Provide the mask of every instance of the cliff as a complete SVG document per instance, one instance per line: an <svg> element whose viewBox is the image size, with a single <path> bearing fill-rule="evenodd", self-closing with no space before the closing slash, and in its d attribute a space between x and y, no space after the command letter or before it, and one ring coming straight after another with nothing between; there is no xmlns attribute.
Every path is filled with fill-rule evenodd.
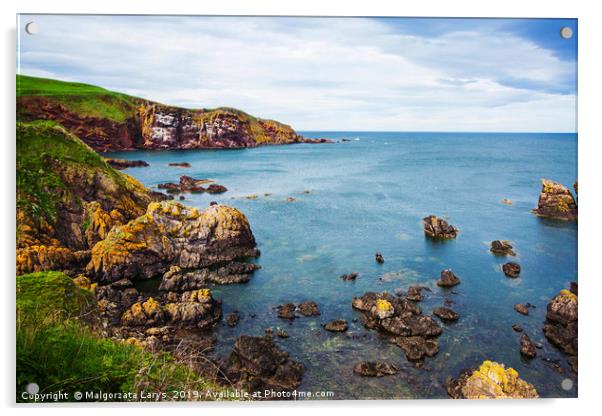
<svg viewBox="0 0 602 416"><path fill-rule="evenodd" d="M139 149L243 148L264 145L299 143L305 140L289 126L272 120L256 118L239 110L229 108L205 109L188 109L164 105L159 103L111 91L92 85L17 75L17 117L18 121L50 120L59 124L97 151L107 151Z"/></svg>

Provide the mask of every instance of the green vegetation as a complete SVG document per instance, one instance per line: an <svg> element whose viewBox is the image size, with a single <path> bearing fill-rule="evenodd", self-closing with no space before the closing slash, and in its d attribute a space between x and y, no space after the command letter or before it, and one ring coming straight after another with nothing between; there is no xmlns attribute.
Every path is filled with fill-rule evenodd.
<svg viewBox="0 0 602 416"><path fill-rule="evenodd" d="M96 86L80 83L59 81L50 79L33 77L22 75L17 75L16 86L17 99L34 96L43 97L49 101L53 101L62 105L70 111L81 116L103 118L117 122L123 122L134 116L136 109L139 104L140 99L112 91Z"/></svg>
<svg viewBox="0 0 602 416"><path fill-rule="evenodd" d="M224 389L206 382L187 366L178 362L169 353L153 354L130 344L97 337L83 321L93 319L95 309L92 293L75 285L72 279L60 272L40 272L17 277L17 330L16 334L17 378L17 401L24 401L22 394L28 383L34 382L40 386L40 394L61 391L69 393L69 400L73 400L73 393L77 391L102 391L108 393L138 392L142 390L149 392L170 392L174 390L191 390L224 392Z"/></svg>

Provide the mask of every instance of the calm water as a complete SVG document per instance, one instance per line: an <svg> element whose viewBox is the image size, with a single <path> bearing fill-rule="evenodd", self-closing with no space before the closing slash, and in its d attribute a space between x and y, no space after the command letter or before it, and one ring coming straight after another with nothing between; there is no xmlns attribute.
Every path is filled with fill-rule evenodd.
<svg viewBox="0 0 602 416"><path fill-rule="evenodd" d="M306 136L353 140L336 144L279 146L227 151L142 151L115 153L112 157L146 160L151 167L126 170L150 188L167 181L177 182L181 174L213 179L230 190L222 195L186 195L186 204L203 208L212 200L239 208L247 215L263 255L257 261L262 267L248 284L216 287L215 296L223 301L224 313L239 311L242 319L236 329L220 324L215 330L218 337L217 354L226 355L240 334L262 335L267 327L284 328L291 337L275 341L307 367L300 390L331 390L337 398L447 398L443 385L446 377L488 358L516 368L523 378L533 383L542 397L576 396L576 376L569 371L562 354L548 343L542 331L547 301L577 276L577 225L544 220L529 212L537 203L542 176L571 186L577 175L577 136L572 134L518 134L306 132ZM352 319L360 317L351 307L351 299L368 291L393 291L417 283L433 288L421 305L426 315L449 298L462 317L454 325L444 325L439 354L418 370L406 361L403 351ZM499 269L505 258L497 258L487 251L489 241L506 238L514 243L523 270L519 279L507 279ZM430 213L445 217L461 230L457 240L436 244L424 238L420 219ZM298 318L291 324L277 318L274 307L280 303L315 300L322 311L320 318ZM396 376L370 379L352 375L356 361L377 359L392 362L403 370ZM510 326L518 322L535 342L544 343L535 360L525 361L519 353L519 335ZM443 268L452 268L462 281L453 294L437 287L434 282ZM345 334L330 334L319 325L337 317L349 320L351 329ZM520 302L537 305L527 317L515 313L513 305ZM554 372L540 357L559 358L565 373ZM361 273L356 282L343 282L338 276L355 271ZM575 388L566 392L560 387L564 377L575 381ZM167 167L168 162L190 162L191 168ZM381 251L386 261L380 266L374 260L375 251ZM513 205L500 204L503 197L513 200ZM288 196L298 199L294 202L285 202ZM242 198L257 193L258 199Z"/></svg>

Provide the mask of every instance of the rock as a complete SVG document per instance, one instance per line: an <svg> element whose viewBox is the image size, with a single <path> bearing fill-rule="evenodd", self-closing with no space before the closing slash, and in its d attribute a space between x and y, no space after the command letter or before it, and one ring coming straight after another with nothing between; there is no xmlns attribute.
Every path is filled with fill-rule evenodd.
<svg viewBox="0 0 602 416"><path fill-rule="evenodd" d="M422 291L423 287L414 285L409 287L407 293L406 298L409 300L417 302L422 301L424 298Z"/></svg>
<svg viewBox="0 0 602 416"><path fill-rule="evenodd" d="M234 387L242 389L250 393L259 392L263 393L265 390L288 391L295 389L300 385L304 370L303 365L289 358L289 354L279 349L269 337L262 337L240 336L236 342L227 362L222 370Z"/></svg>
<svg viewBox="0 0 602 416"><path fill-rule="evenodd" d="M331 139L323 138L303 138L303 143L316 144L333 143L335 142Z"/></svg>
<svg viewBox="0 0 602 416"><path fill-rule="evenodd" d="M179 196L179 200L183 201L184 200L186 199L185 196L181 195Z"/></svg>
<svg viewBox="0 0 602 416"><path fill-rule="evenodd" d="M239 319L239 315L236 313L230 313L232 314L228 314L225 319L228 326L231 327L235 327L238 323Z"/></svg>
<svg viewBox="0 0 602 416"><path fill-rule="evenodd" d="M295 202L296 200L296 198L292 197L287 197L286 201L289 202Z"/></svg>
<svg viewBox="0 0 602 416"><path fill-rule="evenodd" d="M486 360L482 364L477 370L463 370L457 379L447 381L447 391L450 397L457 399L489 399L512 398L539 398L538 394L534 386L520 378L518 372L512 368L505 369L505 365Z"/></svg>
<svg viewBox="0 0 602 416"><path fill-rule="evenodd" d="M394 375L399 371L394 365L387 363L383 362L363 361L355 365L353 371L357 374L367 377L381 377L389 375Z"/></svg>
<svg viewBox="0 0 602 416"><path fill-rule="evenodd" d="M517 254L512 250L513 246L506 240L496 240L491 242L491 246L490 251L496 255L505 256L509 255L514 256Z"/></svg>
<svg viewBox="0 0 602 416"><path fill-rule="evenodd" d="M296 307L295 305L291 303L287 303L287 304L280 305L277 307L278 313L278 317L282 319L287 319L291 320L295 319L295 313Z"/></svg>
<svg viewBox="0 0 602 416"><path fill-rule="evenodd" d="M228 190L225 186L217 184L211 184L206 188L206 192L212 194L218 194L226 192Z"/></svg>
<svg viewBox="0 0 602 416"><path fill-rule="evenodd" d="M354 298L352 302L353 308L361 312L363 325L369 329L375 329L389 337L390 341L402 348L410 360L418 359L436 354L438 347L436 343L430 339L439 336L442 329L432 317L422 315L420 308L413 303L404 298L398 298L386 292L379 293L367 292L363 296Z"/></svg>
<svg viewBox="0 0 602 416"><path fill-rule="evenodd" d="M458 230L453 226L449 224L444 220L433 215L423 218L424 230L426 235L431 238L436 239L452 239L456 238Z"/></svg>
<svg viewBox="0 0 602 416"><path fill-rule="evenodd" d="M110 282L123 278L136 279L145 279L162 275L172 266L178 266L182 269L200 269L231 262L237 258L257 256L259 253L247 219L239 210L223 205L214 205L201 212L194 208L185 207L174 200L149 204L146 214L122 226L115 227L108 233L106 238L96 244L92 250L92 258L86 270L98 280Z"/></svg>
<svg viewBox="0 0 602 416"><path fill-rule="evenodd" d="M513 323L512 328L515 332L519 332L519 333L523 331L523 329L520 325L516 324L514 324Z"/></svg>
<svg viewBox="0 0 602 416"><path fill-rule="evenodd" d="M315 316L319 316L320 312L317 304L313 301L309 301L300 304L297 306L297 310L298 310L300 314L306 317Z"/></svg>
<svg viewBox="0 0 602 416"><path fill-rule="evenodd" d="M341 279L347 281L355 280L359 275L359 273L355 272L348 274L344 274L340 276Z"/></svg>
<svg viewBox="0 0 602 416"><path fill-rule="evenodd" d="M450 308L442 307L438 307L433 310L434 315L438 317L443 321L446 322L450 322L457 321L459 318L459 314L451 309Z"/></svg>
<svg viewBox="0 0 602 416"><path fill-rule="evenodd" d="M515 278L519 276L521 269L520 265L518 263L512 262L508 262L508 263L503 264L502 269L504 273L507 277Z"/></svg>
<svg viewBox="0 0 602 416"><path fill-rule="evenodd" d="M165 309L168 322L171 326L182 328L196 328L203 329L212 327L221 319L221 303L213 299L210 289L200 289L198 290L185 292L181 294L170 293L167 298L170 303L165 304Z"/></svg>
<svg viewBox="0 0 602 416"><path fill-rule="evenodd" d="M561 349L568 355L567 359L575 372L577 367L578 343L578 295L568 290L564 289L548 303L547 307L546 322L543 328L544 334L551 343Z"/></svg>
<svg viewBox="0 0 602 416"><path fill-rule="evenodd" d="M121 170L132 167L146 167L150 165L148 163L142 160L134 160L112 159L105 159L106 162L112 167L116 169Z"/></svg>
<svg viewBox="0 0 602 416"><path fill-rule="evenodd" d="M520 352L524 357L529 358L534 358L537 354L535 345L532 341L528 335L523 333L520 338Z"/></svg>
<svg viewBox="0 0 602 416"><path fill-rule="evenodd" d="M133 304L130 309L125 312L121 319L122 325L135 327L136 326L148 326L146 327L161 325L165 322L165 314L163 308L154 298L150 297L144 302L138 302Z"/></svg>
<svg viewBox="0 0 602 416"><path fill-rule="evenodd" d="M457 285L460 283L460 279L453 273L451 269L446 269L441 272L440 278L436 283L438 286L443 287L452 287Z"/></svg>
<svg viewBox="0 0 602 416"><path fill-rule="evenodd" d="M382 264L384 263L384 259L381 253L379 252L378 251L375 255L375 259L377 263Z"/></svg>
<svg viewBox="0 0 602 416"><path fill-rule="evenodd" d="M533 212L539 216L556 219L572 221L577 221L578 213L578 209L574 198L567 187L547 179L542 179L542 189L539 198L537 207Z"/></svg>
<svg viewBox="0 0 602 416"><path fill-rule="evenodd" d="M569 291L577 296L578 294L578 283L574 281L573 280L570 284Z"/></svg>
<svg viewBox="0 0 602 416"><path fill-rule="evenodd" d="M277 337L282 338L284 339L289 338L289 335L286 331L282 329L278 329L276 333Z"/></svg>
<svg viewBox="0 0 602 416"><path fill-rule="evenodd" d="M528 315L529 313L529 309L527 305L523 304L515 304L514 307L515 311L523 315Z"/></svg>
<svg viewBox="0 0 602 416"><path fill-rule="evenodd" d="M323 325L324 329L331 332L344 332L348 330L348 324L346 320L341 319L338 319L331 321Z"/></svg>
<svg viewBox="0 0 602 416"><path fill-rule="evenodd" d="M167 272L163 274L162 280L159 286L159 290L164 291L182 291L200 289L210 283L217 284L228 284L245 283L249 281L252 273L261 267L252 263L242 263L234 261L217 268L206 268L200 269L184 270L179 266L171 266Z"/></svg>
<svg viewBox="0 0 602 416"><path fill-rule="evenodd" d="M167 164L172 167L183 167L187 168L191 167L190 163L186 162L174 162Z"/></svg>
<svg viewBox="0 0 602 416"><path fill-rule="evenodd" d="M512 200L504 198L501 202L502 204L511 205L513 204Z"/></svg>

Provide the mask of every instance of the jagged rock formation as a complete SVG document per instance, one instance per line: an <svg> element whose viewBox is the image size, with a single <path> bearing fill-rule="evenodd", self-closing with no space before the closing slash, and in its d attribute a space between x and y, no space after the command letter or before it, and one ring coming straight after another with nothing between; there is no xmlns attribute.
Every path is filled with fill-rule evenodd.
<svg viewBox="0 0 602 416"><path fill-rule="evenodd" d="M17 76L17 107L19 120L28 121L39 119L50 120L60 124L95 150L102 151L137 149L172 149L256 147L262 145L299 143L306 141L289 126L275 121L256 118L236 109L226 108L193 110L170 106L110 91L94 86L23 76ZM57 95L56 91L65 91Z"/></svg>
<svg viewBox="0 0 602 416"><path fill-rule="evenodd" d="M539 216L570 221L577 221L578 213L577 205L573 196L567 187L547 179L542 179L542 189L539 198L537 207L533 212ZM575 190L577 188L575 183Z"/></svg>
<svg viewBox="0 0 602 416"><path fill-rule="evenodd" d="M534 386L520 378L518 372L512 368L505 369L505 365L486 360L482 364L477 370L466 370L462 371L458 378L448 381L447 385L447 389L449 396L455 399L492 399L509 398L513 399L538 398L538 394Z"/></svg>
<svg viewBox="0 0 602 416"><path fill-rule="evenodd" d="M448 222L434 215L430 215L430 216L423 218L422 222L423 222L425 234L430 238L443 240L446 239L452 239L456 238L458 230L452 225L448 224Z"/></svg>
<svg viewBox="0 0 602 416"><path fill-rule="evenodd" d="M91 260L86 270L99 281L110 282L123 278L144 279L162 275L172 266L178 266L182 270L196 270L227 263L243 257L254 257L259 254L247 219L239 210L223 205L212 205L202 212L194 208L186 207L175 201L166 201L159 203L150 203L145 214L121 226L115 227L109 232L105 239L96 244L92 250Z"/></svg>
<svg viewBox="0 0 602 416"><path fill-rule="evenodd" d="M512 246L509 241L505 240L496 240L491 242L490 251L495 254L501 256L516 256Z"/></svg>
<svg viewBox="0 0 602 416"><path fill-rule="evenodd" d="M578 341L578 306L577 285L575 283L571 285L571 291L564 289L548 303L546 318L547 320L543 328L544 333L550 342L565 352L568 357L567 359L573 370L577 373Z"/></svg>
<svg viewBox="0 0 602 416"><path fill-rule="evenodd" d="M390 341L403 349L409 361L418 361L427 356L432 358L438 351L438 343L433 339L441 334L441 328L433 318L423 315L420 308L413 303L404 298L399 298L386 292L379 293L367 292L362 296L354 298L351 307L362 312L362 322L367 329L375 329L390 337Z"/></svg>

